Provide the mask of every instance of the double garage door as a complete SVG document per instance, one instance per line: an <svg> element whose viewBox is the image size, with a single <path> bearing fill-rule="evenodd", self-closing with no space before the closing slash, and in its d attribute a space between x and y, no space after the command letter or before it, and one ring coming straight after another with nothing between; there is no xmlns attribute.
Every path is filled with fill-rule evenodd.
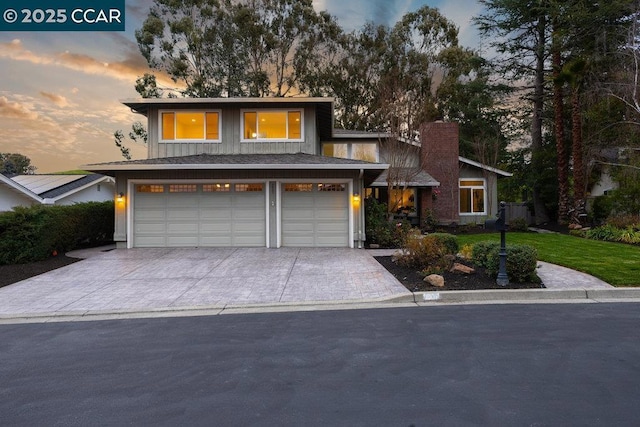
<svg viewBox="0 0 640 427"><path fill-rule="evenodd" d="M138 184L134 186L135 192L133 204L133 247L266 247L268 237L280 234L279 239L272 237L269 247L276 245L302 247L349 247L349 206L346 184L280 184L280 211L276 206L276 194L269 195L272 202L267 206L268 183L177 184ZM276 219L269 220L268 216Z"/></svg>

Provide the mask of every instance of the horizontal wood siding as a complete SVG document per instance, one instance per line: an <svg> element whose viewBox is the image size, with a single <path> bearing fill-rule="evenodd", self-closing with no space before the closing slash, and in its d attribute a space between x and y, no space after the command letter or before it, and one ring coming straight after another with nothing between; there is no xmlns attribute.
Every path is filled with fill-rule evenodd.
<svg viewBox="0 0 640 427"><path fill-rule="evenodd" d="M148 125L148 158L161 158L205 154L273 154L294 153L320 154L316 124L315 107L308 105L304 107L304 141L297 141L241 142L241 106L233 106L213 107L213 109L221 109L221 142L217 143L193 142L180 142L172 143L160 142L159 125L159 109L154 107L149 108ZM282 109L290 107L273 106L274 109Z"/></svg>

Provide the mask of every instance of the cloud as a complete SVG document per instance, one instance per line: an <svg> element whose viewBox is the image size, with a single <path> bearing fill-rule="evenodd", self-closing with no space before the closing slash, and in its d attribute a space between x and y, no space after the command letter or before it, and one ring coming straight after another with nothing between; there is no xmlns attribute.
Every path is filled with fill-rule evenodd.
<svg viewBox="0 0 640 427"><path fill-rule="evenodd" d="M47 99L56 105L60 107L65 107L69 106L69 102L68 101L64 96L41 91L40 94L43 97Z"/></svg>
<svg viewBox="0 0 640 427"><path fill-rule="evenodd" d="M30 120L34 120L38 118L38 114L30 109L24 105L16 102L12 102L7 98L3 96L0 96L0 117L13 119Z"/></svg>
<svg viewBox="0 0 640 427"><path fill-rule="evenodd" d="M18 61L25 61L40 65L52 65L62 67L90 75L102 76L124 81L132 82L146 73L152 72L141 54L130 49L125 54L124 60L110 62L98 59L88 55L69 52L63 52L51 54L37 54L25 48L21 40L15 39L7 43L0 43L0 58L6 58ZM169 78L160 73L155 72L161 85L175 86Z"/></svg>

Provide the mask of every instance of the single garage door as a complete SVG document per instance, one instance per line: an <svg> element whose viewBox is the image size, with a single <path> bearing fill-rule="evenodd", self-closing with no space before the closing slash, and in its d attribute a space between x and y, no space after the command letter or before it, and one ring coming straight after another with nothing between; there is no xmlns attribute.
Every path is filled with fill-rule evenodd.
<svg viewBox="0 0 640 427"><path fill-rule="evenodd" d="M134 237L133 246L138 247L262 247L266 245L265 185L262 183L236 184L188 184L136 185L136 192L134 202Z"/></svg>
<svg viewBox="0 0 640 427"><path fill-rule="evenodd" d="M281 225L283 246L298 247L349 247L349 209L347 184L299 183L301 184L283 184L282 193Z"/></svg>

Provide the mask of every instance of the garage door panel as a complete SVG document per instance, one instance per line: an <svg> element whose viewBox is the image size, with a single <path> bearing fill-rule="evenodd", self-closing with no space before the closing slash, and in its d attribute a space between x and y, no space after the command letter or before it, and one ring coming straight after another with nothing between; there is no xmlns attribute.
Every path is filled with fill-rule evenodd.
<svg viewBox="0 0 640 427"><path fill-rule="evenodd" d="M197 234L199 230L199 226L198 223L178 223L168 222L166 226L166 230L168 234L184 234L188 233L193 234Z"/></svg>
<svg viewBox="0 0 640 427"><path fill-rule="evenodd" d="M207 192L201 184L197 184L196 192L182 193L177 192L151 193L136 193L134 201L134 246L156 246L185 247L208 246L266 246L266 209L264 192Z"/></svg>
<svg viewBox="0 0 640 427"><path fill-rule="evenodd" d="M286 186L283 186L282 207L282 242L284 246L317 247L344 247L349 246L349 205L346 191L315 191L320 187L314 184L313 191L286 191Z"/></svg>
<svg viewBox="0 0 640 427"><path fill-rule="evenodd" d="M137 209L134 215L134 220L157 221L165 221L165 210Z"/></svg>
<svg viewBox="0 0 640 427"><path fill-rule="evenodd" d="M199 215L198 216L198 211L196 208L190 209L186 209L183 208L179 209L167 210L166 218L168 221L177 220L197 220Z"/></svg>

